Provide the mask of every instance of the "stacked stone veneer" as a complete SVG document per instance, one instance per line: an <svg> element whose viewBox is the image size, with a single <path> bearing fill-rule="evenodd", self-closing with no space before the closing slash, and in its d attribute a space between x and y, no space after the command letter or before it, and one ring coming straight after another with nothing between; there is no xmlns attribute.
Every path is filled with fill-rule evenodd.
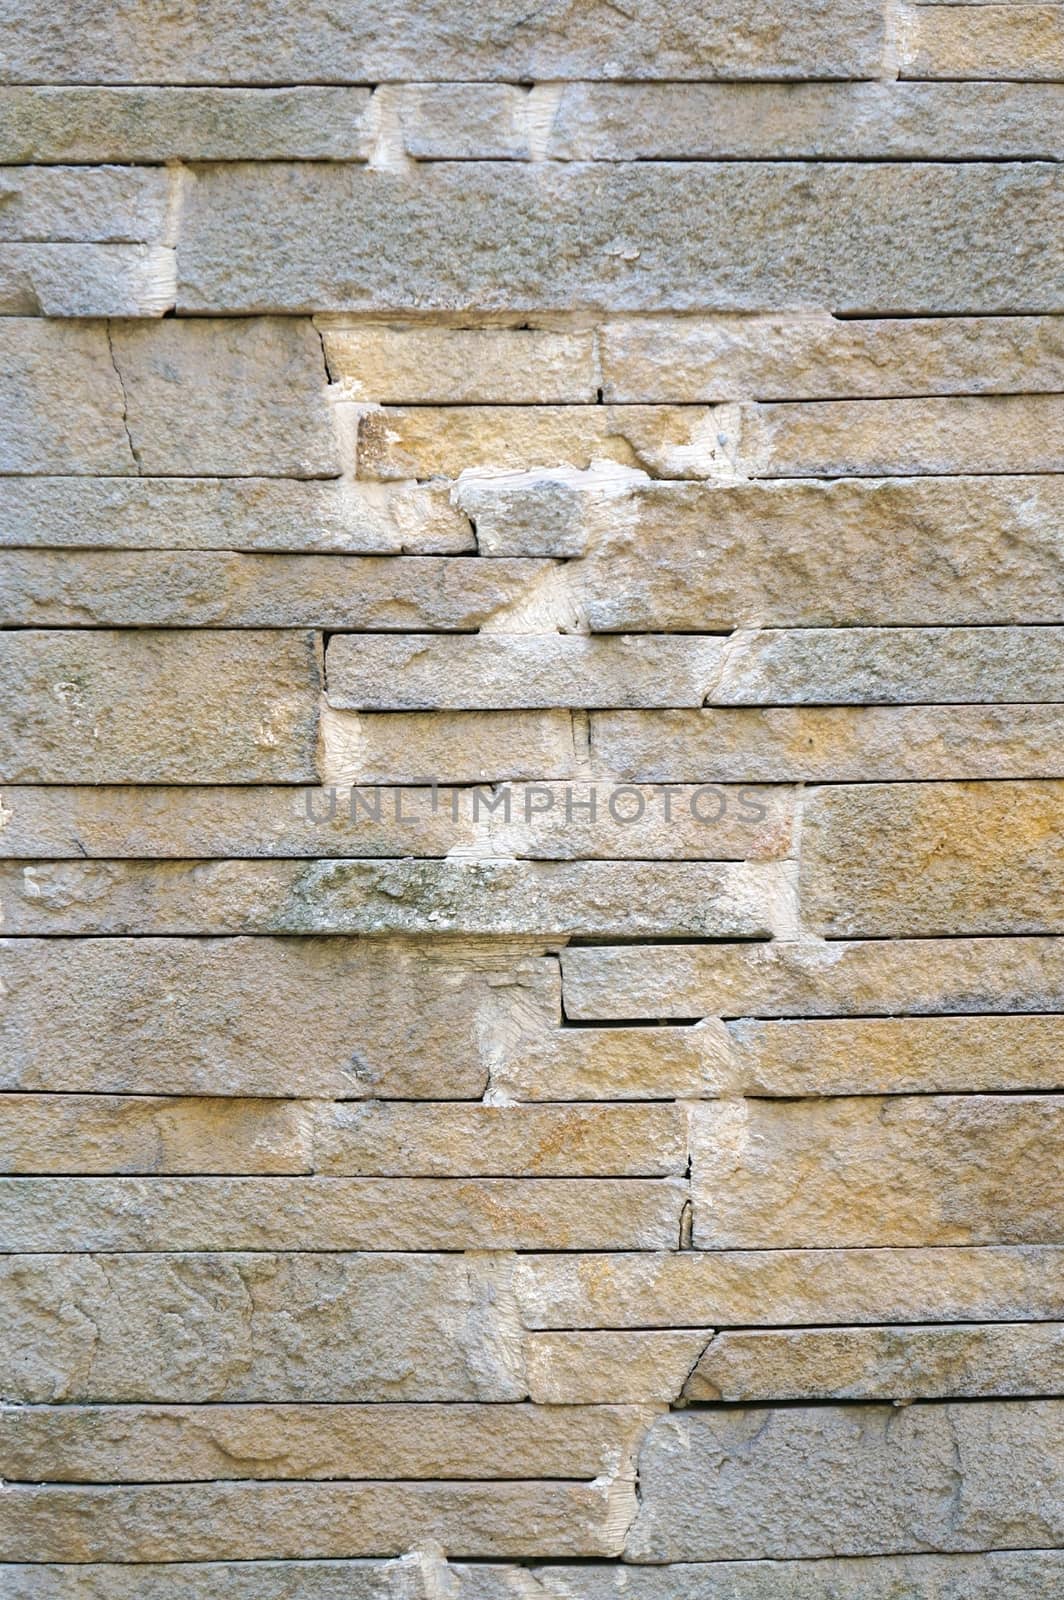
<svg viewBox="0 0 1064 1600"><path fill-rule="evenodd" d="M359 4L45 5L0 6L0 533L2 1010L0 1014L0 1592L15 1600L1046 1600L1064 1590L1064 940L1064 8L1059 4L887 5L875 0Z"/></svg>

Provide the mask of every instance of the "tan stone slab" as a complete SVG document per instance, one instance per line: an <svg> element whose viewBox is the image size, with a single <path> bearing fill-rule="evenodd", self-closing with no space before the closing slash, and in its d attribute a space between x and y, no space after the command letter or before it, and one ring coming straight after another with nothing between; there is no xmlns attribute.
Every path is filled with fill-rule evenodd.
<svg viewBox="0 0 1064 1600"><path fill-rule="evenodd" d="M29 629L0 636L0 670L5 731L0 738L0 777L3 781L75 783L169 782L199 784L228 781L302 783L315 781L319 673L316 638L301 632L98 631L83 629L42 633Z"/></svg>
<svg viewBox="0 0 1064 1600"><path fill-rule="evenodd" d="M597 385L594 332L590 331L556 331L544 328L461 328L414 324L400 325L316 318L332 378L357 399L393 405L557 404L595 401ZM406 93L424 95L450 94L453 85L412 86ZM480 85L463 93L478 98L490 86ZM524 93L505 85L497 88L507 96Z"/></svg>
<svg viewBox="0 0 1064 1600"><path fill-rule="evenodd" d="M0 1457L6 1482L156 1482L164 1471L167 1482L236 1479L442 1479L591 1478L619 1470L654 1413L647 1408L613 1405L557 1408L526 1405L228 1405L164 1407L0 1406Z"/></svg>
<svg viewBox="0 0 1064 1600"><path fill-rule="evenodd" d="M742 407L722 449L731 455L741 473L753 477L892 476L896 475L1060 473L1064 468L1064 394L1018 394L805 402Z"/></svg>
<svg viewBox="0 0 1064 1600"><path fill-rule="evenodd" d="M668 706L700 707L720 677L723 641L711 638L640 635L592 638L547 632L524 635L487 634L447 638L407 633L396 639L340 634L331 637L327 649L328 700L335 708L373 711L439 709L503 709L611 706L655 707Z"/></svg>
<svg viewBox="0 0 1064 1600"><path fill-rule="evenodd" d="M1064 23L1059 4L986 4L978 0L966 5L903 5L898 36L899 65L902 78L925 79L984 79L1057 80L1064 76Z"/></svg>
<svg viewBox="0 0 1064 1600"><path fill-rule="evenodd" d="M4 317L0 323L0 380L6 397L0 427L0 471L4 473L129 474L138 471L123 423L122 385L113 365L106 326L101 323L52 323L40 317Z"/></svg>
<svg viewBox="0 0 1064 1600"><path fill-rule="evenodd" d="M5 1336L0 1348L3 1393L12 1403L97 1402L247 1402L513 1401L525 1399L519 1326L509 1293L506 1263L490 1257L328 1253L242 1254L227 1247L223 1254L33 1255L0 1258Z"/></svg>
<svg viewBox="0 0 1064 1600"><path fill-rule="evenodd" d="M605 322L599 334L605 398L617 402L691 402L835 400L920 395L1050 391L1064 386L1064 319L1057 317L1010 317L844 320L813 312L802 315L660 318L634 318ZM987 92L987 85L935 88L865 85L800 85L781 91L789 118L803 101L827 98L849 107L853 97L882 99L897 93L971 96L977 106ZM680 90L687 109L691 94L738 99L757 111L765 96L781 93L773 86L699 85ZM630 95L675 94L677 86L579 85L565 94L613 98L626 105ZM989 90L992 95L1020 96L1026 105L1040 102L1045 91L1007 85ZM657 136L654 124L628 124L635 138Z"/></svg>
<svg viewBox="0 0 1064 1600"><path fill-rule="evenodd" d="M505 944L469 953L341 939L220 940L142 939L5 940L0 947L4 995L0 1018L1 1081L5 1090L289 1097L480 1099L498 1044L559 1023L557 964Z"/></svg>
<svg viewBox="0 0 1064 1600"><path fill-rule="evenodd" d="M530 1333L524 1340L525 1362L531 1400L548 1405L600 1404L607 1399L627 1402L667 1404L678 1399L695 1362L712 1334L712 1330L690 1331L664 1330L656 1331L570 1331Z"/></svg>
<svg viewBox="0 0 1064 1600"><path fill-rule="evenodd" d="M0 624L56 628L70 626L254 628L477 629L533 594L551 568L539 561L479 560L456 557L408 557L237 553L225 551L11 550L0 555Z"/></svg>
<svg viewBox="0 0 1064 1600"><path fill-rule="evenodd" d="M758 1100L720 1102L694 1108L691 1125L694 1238L697 1248L776 1248L1049 1243L1059 1239L1064 1211L1064 1164L1060 1160L1064 1120L1060 1100L1052 1096L931 1096L790 1101Z"/></svg>
<svg viewBox="0 0 1064 1600"><path fill-rule="evenodd" d="M684 1385L684 1399L695 1402L746 1402L773 1399L927 1399L1057 1395L1064 1380L1064 1323L991 1325L966 1324L953 1327L813 1328L783 1332L721 1332L710 1342Z"/></svg>
<svg viewBox="0 0 1064 1600"><path fill-rule="evenodd" d="M201 1251L234 1250L331 1251L565 1249L661 1249L677 1244L687 1179L583 1179L275 1178L5 1178L0 1181L0 1213L8 1251Z"/></svg>
<svg viewBox="0 0 1064 1600"><path fill-rule="evenodd" d="M623 516L615 508L588 560L569 569L573 587L593 631L711 631L718 628L1034 623L1064 621L1060 598L1064 576L1057 532L1064 512L1064 477L1027 477L758 482L729 485L657 485L634 489Z"/></svg>
<svg viewBox="0 0 1064 1600"><path fill-rule="evenodd" d="M735 1251L521 1256L515 1264L514 1285L522 1321L530 1329L618 1329L749 1326L993 1321L1022 1323L1064 1319L1064 1250L1056 1246L948 1247Z"/></svg>
<svg viewBox="0 0 1064 1600"><path fill-rule="evenodd" d="M492 1066L491 1092L518 1101L660 1100L713 1097L731 1085L731 1053L728 1036L715 1020L692 1027L568 1028L528 1032L506 1050Z"/></svg>
<svg viewBox="0 0 1064 1600"><path fill-rule="evenodd" d="M1048 627L923 628L753 630L731 636L723 655L722 669L707 699L717 705L845 704L1055 702L1064 691L1064 629Z"/></svg>
<svg viewBox="0 0 1064 1600"><path fill-rule="evenodd" d="M174 309L176 294L176 250L172 244L134 243L55 243L34 241L0 244L0 313L6 316L91 318L108 317L159 317Z"/></svg>
<svg viewBox="0 0 1064 1600"><path fill-rule="evenodd" d="M407 315L412 304L422 312L652 311L822 309L865 315L988 314L1007 308L1038 314L1059 312L1063 240L1060 171L1051 163L941 163L931 184L919 163L522 163L461 161L382 171L346 164L231 163L197 167L182 213L177 306L183 314L336 311ZM639 28L640 51L657 76L667 71L667 57L649 54L646 29Z"/></svg>
<svg viewBox="0 0 1064 1600"><path fill-rule="evenodd" d="M868 936L908 937L963 934L1064 933L1064 783L1030 783L861 786L817 790L808 798L804 824L801 875L802 908L807 928L827 937ZM874 840L874 851L854 850L856 839Z"/></svg>
<svg viewBox="0 0 1064 1600"><path fill-rule="evenodd" d="M998 1546L1057 1546L1063 1530L1064 1445L1060 1428L1064 1406L1059 1400L919 1405L899 1410L887 1405L690 1411L655 1422L640 1455L640 1508L624 1549L629 1561L659 1563L675 1560L798 1558L929 1551L981 1551Z"/></svg>
<svg viewBox="0 0 1064 1600"><path fill-rule="evenodd" d="M379 937L442 935L558 938L612 934L744 938L767 938L793 930L794 916L786 864L691 862L529 862L486 859L391 859L381 860L147 862L67 861L0 864L0 904L5 932L12 935L141 935L340 934Z"/></svg>
<svg viewBox="0 0 1064 1600"><path fill-rule="evenodd" d="M980 779L1040 779L1064 776L1064 714L1064 705L1052 704L1021 705L866 706L640 711L591 711L591 746L596 775L624 783L697 782L710 783L834 782L845 783Z"/></svg>
<svg viewBox="0 0 1064 1600"><path fill-rule="evenodd" d="M308 319L250 318L246 319L176 319L115 325L110 332L111 352L125 400L124 420L138 473L160 475L257 475L303 478L339 476L340 460L319 337Z"/></svg>
<svg viewBox="0 0 1064 1600"><path fill-rule="evenodd" d="M0 90L0 162L156 163L179 160L282 159L366 160L370 146L365 119L371 92L365 88L311 86L277 89L31 86Z"/></svg>
<svg viewBox="0 0 1064 1600"><path fill-rule="evenodd" d="M941 1016L733 1022L727 1025L736 1082L746 1094L777 1096L990 1092L1022 1089L1048 1091L1064 1090L1064 1017L1051 1015Z"/></svg>
<svg viewBox="0 0 1064 1600"><path fill-rule="evenodd" d="M562 952L566 1017L577 1022L709 1016L742 1017L815 1017L944 1013L1064 1011L1064 944L1056 938L1032 937L757 945L748 947L573 948Z"/></svg>
<svg viewBox="0 0 1064 1600"><path fill-rule="evenodd" d="M324 702L320 722L320 775L322 783L342 789L361 785L454 786L557 781L582 775L587 764L577 747L572 713L566 710L535 711L360 714L336 711Z"/></svg>
<svg viewBox="0 0 1064 1600"><path fill-rule="evenodd" d="M551 159L619 161L657 159L969 160L975 158L1061 158L1061 97L1055 85L1042 93L1020 84L913 84L892 82L771 84L767 83L623 84L592 82L565 85L550 132L548 151Z"/></svg>
<svg viewBox="0 0 1064 1600"><path fill-rule="evenodd" d="M618 1554L635 1504L632 1484L511 1483L507 1484L338 1483L153 1485L142 1487L57 1486L51 1487L12 1486L0 1504L0 1550L5 1560L119 1561L296 1558L303 1556L399 1555L428 1540L455 1554L470 1556L610 1556Z"/></svg>

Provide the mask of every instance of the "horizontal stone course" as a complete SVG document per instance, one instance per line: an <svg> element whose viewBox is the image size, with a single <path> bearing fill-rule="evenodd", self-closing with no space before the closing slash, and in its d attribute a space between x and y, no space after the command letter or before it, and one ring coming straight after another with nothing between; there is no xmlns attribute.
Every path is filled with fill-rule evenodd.
<svg viewBox="0 0 1064 1600"><path fill-rule="evenodd" d="M543 328L471 328L412 323L402 326L323 316L316 319L331 377L348 394L365 401L398 405L554 404L595 402L598 379L594 332ZM524 95L522 91L499 85L499 93ZM479 100L487 86L480 85L470 92ZM423 92L435 93L441 86Z"/></svg>
<svg viewBox="0 0 1064 1600"><path fill-rule="evenodd" d="M997 4L971 0L961 5L921 4L902 6L898 38L899 65L902 78L925 79L976 79L1059 80L1064 74L1064 23L1059 4L1016 3L1000 0Z"/></svg>

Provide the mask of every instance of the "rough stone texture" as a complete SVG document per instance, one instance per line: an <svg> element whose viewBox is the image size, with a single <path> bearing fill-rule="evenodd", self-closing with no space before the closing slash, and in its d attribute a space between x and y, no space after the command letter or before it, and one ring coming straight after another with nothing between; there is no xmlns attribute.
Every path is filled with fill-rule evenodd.
<svg viewBox="0 0 1064 1600"><path fill-rule="evenodd" d="M332 637L327 650L328 699L332 706L357 710L488 709L611 706L701 706L720 675L722 641L649 635L592 639L553 633L504 637L500 635L442 640L429 635L405 635L399 639Z"/></svg>
<svg viewBox="0 0 1064 1600"><path fill-rule="evenodd" d="M158 317L174 308L176 297L176 251L172 245L140 243L70 243L24 242L0 245L0 315L23 317L41 316L75 318L124 317Z"/></svg>
<svg viewBox="0 0 1064 1600"><path fill-rule="evenodd" d="M675 1019L702 1016L817 1017L936 1013L1064 1011L1064 947L1053 937L1029 937L861 942L688 948L607 948L563 951L565 1014L573 1021L618 1021L656 1016Z"/></svg>
<svg viewBox="0 0 1064 1600"><path fill-rule="evenodd" d="M177 308L185 313L312 312L319 309L401 312L412 304L437 311L599 308L609 310L774 310L811 307L858 313L994 313L1007 303L1032 314L1060 310L1064 250L1060 179L1052 164L963 164L939 168L932 186L919 166L816 163L612 165L461 162L420 167L412 176L355 167L241 163L193 168L182 221Z"/></svg>
<svg viewBox="0 0 1064 1600"><path fill-rule="evenodd" d="M533 104L530 89L507 84L456 84L409 85L395 91L404 153L419 160L450 159L527 159L531 157L530 114ZM547 96L552 94L552 86L545 86Z"/></svg>
<svg viewBox="0 0 1064 1600"><path fill-rule="evenodd" d="M341 480L200 479L120 480L45 477L0 480L0 545L177 550L220 549L287 552L448 554L474 551L475 541L468 521L450 502L446 491L428 486L360 484Z"/></svg>
<svg viewBox="0 0 1064 1600"><path fill-rule="evenodd" d="M873 785L817 790L808 798L804 824L802 905L807 927L827 937L904 937L954 934L1055 933L1064 931L1064 783ZM855 837L875 838L874 853L854 852Z"/></svg>
<svg viewBox="0 0 1064 1600"><path fill-rule="evenodd" d="M595 339L591 332L557 332L540 328L464 328L411 324L404 326L317 318L330 375L352 396L365 401L397 405L547 404L593 402L596 396ZM508 95L517 92L508 88L498 90Z"/></svg>
<svg viewBox="0 0 1064 1600"><path fill-rule="evenodd" d="M568 1028L526 1035L505 1053L492 1072L491 1093L519 1101L597 1101L657 1099L713 1098L731 1081L728 1038L718 1024L705 1023L689 1028Z"/></svg>
<svg viewBox="0 0 1064 1600"><path fill-rule="evenodd" d="M694 1402L738 1402L797 1399L933 1399L962 1397L1058 1395L1064 1381L1064 1324L997 1325L993 1326L808 1329L787 1332L719 1333L709 1344L683 1387L684 1398Z"/></svg>
<svg viewBox="0 0 1064 1600"><path fill-rule="evenodd" d="M81 630L13 631L0 637L0 670L5 731L0 737L0 779L6 782L95 783L260 781L289 783L314 782L319 672L317 642L311 634Z"/></svg>
<svg viewBox="0 0 1064 1600"><path fill-rule="evenodd" d="M793 1248L1022 1243L1053 1243L1059 1236L1064 1206L1060 1153L1064 1124L1056 1096L930 1096L797 1101L738 1100L697 1107L692 1116L694 1243L701 1248Z"/></svg>
<svg viewBox="0 0 1064 1600"><path fill-rule="evenodd" d="M104 1563L50 1564L0 1564L0 1578L12 1600L215 1600L221 1586L233 1600L431 1600L426 1585L438 1569L415 1554L391 1560L212 1562L118 1565Z"/></svg>
<svg viewBox="0 0 1064 1600"><path fill-rule="evenodd" d="M487 1087L491 1064L510 1039L556 1025L560 1016L555 965L505 948L463 954L345 940L6 940L0 948L5 1003L0 1011L0 1052L4 1089L124 1094L316 1095L327 1099L386 1098L479 1099Z"/></svg>
<svg viewBox="0 0 1064 1600"><path fill-rule="evenodd" d="M366 160L371 146L366 125L370 94L365 88L312 86L282 89L35 87L4 88L0 93L0 161L4 163L151 163L177 160L289 159Z"/></svg>
<svg viewBox="0 0 1064 1600"><path fill-rule="evenodd" d="M600 1404L605 1396L629 1403L668 1403L678 1398L689 1373L711 1335L706 1331L579 1332L575 1331L532 1334L525 1339L524 1350L530 1397L535 1403L547 1405Z"/></svg>
<svg viewBox="0 0 1064 1600"><path fill-rule="evenodd" d="M579 750L572 714L563 710L502 712L395 713L361 714L338 712L325 705L320 718L320 778L325 785L421 785L434 782L447 786L545 782L582 776L586 767L584 741Z"/></svg>
<svg viewBox="0 0 1064 1600"><path fill-rule="evenodd" d="M19 935L230 934L356 934L366 936L438 935L563 937L614 933L757 939L788 932L793 919L789 882L775 863L520 862L486 858L482 860L362 860L159 862L48 862L0 867L0 905L6 932Z"/></svg>
<svg viewBox="0 0 1064 1600"><path fill-rule="evenodd" d="M6 400L0 427L0 470L4 473L93 473L105 476L137 472L124 424L122 385L114 366L105 328L95 323L49 323L41 318L0 318L0 379Z"/></svg>
<svg viewBox="0 0 1064 1600"><path fill-rule="evenodd" d="M95 167L30 165L5 169L0 184L4 204L0 208L0 243L76 244L133 243L157 244L166 242L170 177L162 169L119 165ZM77 257L66 262L76 270Z"/></svg>
<svg viewBox="0 0 1064 1600"><path fill-rule="evenodd" d="M1064 21L1059 4L984 3L980 0L964 5L907 5L902 8L898 38L901 75L913 79L994 79L1059 80L1064 74Z"/></svg>
<svg viewBox="0 0 1064 1600"><path fill-rule="evenodd" d="M996 1545L1057 1545L1062 1537L1061 1403L1050 1401L915 1406L901 1412L876 1406L701 1413L660 1419L652 1427L640 1456L641 1505L625 1547L629 1559L648 1561L813 1557L914 1551L980 1551ZM1031 1487L1021 1506L1013 1494L1017 1474Z"/></svg>

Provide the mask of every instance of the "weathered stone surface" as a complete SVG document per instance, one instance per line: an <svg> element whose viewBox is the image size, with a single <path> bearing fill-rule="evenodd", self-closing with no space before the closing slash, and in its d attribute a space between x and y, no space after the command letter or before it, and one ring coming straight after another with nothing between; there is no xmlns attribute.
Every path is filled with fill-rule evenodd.
<svg viewBox="0 0 1064 1600"><path fill-rule="evenodd" d="M940 1013L1064 1011L1064 947L1053 937L922 940L738 947L573 949L562 952L566 1014L573 1021L633 1020L650 1017L688 1019L699 1016L754 1017L816 1017Z"/></svg>
<svg viewBox="0 0 1064 1600"><path fill-rule="evenodd" d="M677 1243L688 1182L677 1179L571 1179L297 1178L274 1176L266 1178L158 1177L80 1178L0 1178L0 1209L7 1248L13 1251L102 1251L331 1250L335 1251L553 1249L662 1249Z"/></svg>
<svg viewBox="0 0 1064 1600"><path fill-rule="evenodd" d="M338 11L316 1L296 20L286 6L270 0L251 22L243 8L225 0L215 0L194 19L180 14L159 19L128 11L110 18L76 47L71 30L83 31L80 12L66 18L66 27L46 7L5 11L0 19L6 82L275 83L277 79L370 82L412 79L524 79L595 76L732 77L879 76L883 37L881 11L871 0L814 0L782 30L777 6L766 0L745 0L740 17L724 0L709 0L694 14L677 0L656 0L641 12L638 29L601 0L528 26L526 13L510 0L393 6L378 0L349 0Z"/></svg>
<svg viewBox="0 0 1064 1600"><path fill-rule="evenodd" d="M157 317L174 308L176 297L176 251L172 245L139 243L68 243L26 242L0 245L0 313L6 316L34 316L91 318L110 317Z"/></svg>
<svg viewBox="0 0 1064 1600"><path fill-rule="evenodd" d="M4 1002L0 1015L0 1052L4 1089L129 1094L173 1093L226 1095L480 1099L496 1051L526 1032L558 1025L557 964L506 947L456 954L349 940L138 940L6 940L0 947Z"/></svg>
<svg viewBox="0 0 1064 1600"><path fill-rule="evenodd" d="M572 778L585 771L584 748L577 749L572 713L563 710L539 711L357 714L337 711L324 704L320 720L320 777L325 785L477 785L517 782L539 783Z"/></svg>
<svg viewBox="0 0 1064 1600"><path fill-rule="evenodd" d="M17 546L186 550L313 551L332 553L445 554L475 551L476 544L468 519L451 504L446 491L428 486L363 484L338 480L203 479L121 480L44 477L0 480L0 546Z"/></svg>
<svg viewBox="0 0 1064 1600"><path fill-rule="evenodd" d="M425 557L248 554L225 551L5 551L0 559L0 622L9 626L20 621L42 626L338 628L403 629L474 629L533 595L553 566L537 561L486 561L441 557L428 568Z"/></svg>
<svg viewBox="0 0 1064 1600"><path fill-rule="evenodd" d="M548 150L551 159L620 161L654 159L816 159L969 160L977 157L1062 159L1060 119L1064 109L1058 85L1039 91L1020 84L814 83L787 84L611 84L591 82L565 85L550 131Z"/></svg>
<svg viewBox="0 0 1064 1600"><path fill-rule="evenodd" d="M102 1486L9 1487L0 1503L0 1550L5 1560L119 1561L296 1558L303 1556L399 1555L426 1541L462 1556L611 1556L619 1554L634 1507L635 1491L631 1484L545 1482L474 1484L293 1483Z"/></svg>
<svg viewBox="0 0 1064 1600"><path fill-rule="evenodd" d="M931 185L920 165L815 163L537 164L434 163L399 174L343 165L229 164L194 168L182 221L178 306L184 312L367 310L402 313L413 304L426 311L572 309L730 311L810 307L855 313L988 314L1010 304L1033 314L1060 310L1064 244L1059 171L1043 163L941 165Z"/></svg>
<svg viewBox="0 0 1064 1600"><path fill-rule="evenodd" d="M802 911L808 927L827 937L868 936L906 937L939 935L1064 932L1064 783L1033 783L858 786L817 790L810 796L804 822L801 879ZM854 849L857 839L875 841L872 850Z"/></svg>
<svg viewBox="0 0 1064 1600"><path fill-rule="evenodd" d="M712 704L729 705L1034 702L1055 700L1064 681L1064 629L1049 627L928 628L763 630L737 634L730 639L709 698Z"/></svg>
<svg viewBox="0 0 1064 1600"><path fill-rule="evenodd" d="M1064 74L1064 21L1059 4L985 4L980 0L964 5L909 5L902 7L897 49L901 76L916 79L996 79L1059 80Z"/></svg>
<svg viewBox="0 0 1064 1600"><path fill-rule="evenodd" d="M996 1545L1058 1545L1064 1528L1061 1401L914 1406L900 1412L887 1405L706 1412L662 1418L653 1425L640 1455L641 1505L625 1547L626 1557L639 1561L849 1555L915 1551L981 1551Z"/></svg>
<svg viewBox="0 0 1064 1600"><path fill-rule="evenodd" d="M699 1248L803 1248L1055 1242L1064 1216L1064 1163L1060 1162L1064 1117L1056 1096L1018 1096L931 1096L794 1101L754 1100L720 1102L694 1108L691 1125L694 1241Z"/></svg>
<svg viewBox="0 0 1064 1600"><path fill-rule="evenodd" d="M836 1321L873 1324L919 1322L1032 1321L1064 1319L1064 1249L1051 1246L951 1248L769 1250L623 1255L521 1256L515 1264L514 1285L522 1321L530 1329L685 1327L820 1325Z"/></svg>
<svg viewBox="0 0 1064 1600"><path fill-rule="evenodd" d="M319 676L316 639L307 633L80 630L41 632L29 629L0 636L4 732L0 737L0 779L11 782L106 783L144 782L205 783L230 781L314 782Z"/></svg>
<svg viewBox="0 0 1064 1600"><path fill-rule="evenodd" d="M340 461L327 394L320 339L309 321L289 318L246 319L168 319L160 322L115 324L110 331L111 351L124 396L124 423L138 472L150 475L259 475L296 478L339 475Z"/></svg>
<svg viewBox="0 0 1064 1600"><path fill-rule="evenodd" d="M530 90L511 84L428 83L402 86L397 92L397 109L404 151L417 160L460 159L530 159Z"/></svg>
<svg viewBox="0 0 1064 1600"><path fill-rule="evenodd" d="M592 1478L615 1471L628 1458L654 1413L644 1408L609 1405L561 1410L527 1405L332 1405L173 1407L0 1407L0 1453L5 1481L100 1482L156 1481L164 1461L168 1481L281 1478L420 1479Z"/></svg>
<svg viewBox="0 0 1064 1600"><path fill-rule="evenodd" d="M145 1564L0 1564L0 1578L11 1600L215 1600L221 1586L232 1600L430 1600L422 1558L412 1555L386 1561L212 1562Z"/></svg>
<svg viewBox="0 0 1064 1600"><path fill-rule="evenodd" d="M1058 317L1009 317L843 320L815 311L801 316L695 317L673 320L632 318L604 323L599 335L604 397L615 402L694 402L826 400L962 393L967 394L1049 391L1064 385L1064 322ZM783 90L789 119L807 94L843 97L927 92L923 88L861 84ZM778 89L701 85L697 93L761 97ZM1044 91L1009 85L990 91L1041 101ZM565 94L624 95L628 89L581 85ZM984 95L987 87L955 85L932 93ZM633 134L655 137L655 125L628 124ZM655 86L637 93L672 92L670 86ZM685 108L690 107L690 87L683 90Z"/></svg>
<svg viewBox="0 0 1064 1600"><path fill-rule="evenodd" d="M123 397L120 379L113 365L106 327L90 323L51 323L35 317L5 317L0 320L0 376L5 402L0 422L0 473L96 473L102 475L133 473L137 470L123 422Z"/></svg>
<svg viewBox="0 0 1064 1600"><path fill-rule="evenodd" d="M6 1335L0 1356L0 1392L15 1403L280 1401L521 1400L520 1334L499 1266L489 1258L474 1260L457 1255L239 1254L229 1249L220 1255L6 1256L0 1262Z"/></svg>
<svg viewBox="0 0 1064 1600"><path fill-rule="evenodd" d="M651 482L645 472L613 462L596 461L585 472L569 467L538 468L529 472L495 471L488 472L464 471L450 490L453 504L475 522L478 551L490 556L512 555L578 557L617 531L618 520L629 528L638 511L630 493L635 487Z"/></svg>
<svg viewBox="0 0 1064 1600"><path fill-rule="evenodd" d="M177 160L287 159L366 160L371 145L366 124L371 91L366 88L313 86L277 89L152 88L33 86L0 90L0 161L4 163L158 163Z"/></svg>
<svg viewBox="0 0 1064 1600"><path fill-rule="evenodd" d="M711 1341L683 1386L684 1399L697 1402L803 1399L933 1399L959 1397L1058 1395L1064 1380L1064 1324L1047 1324L808 1329L785 1332L721 1332Z"/></svg>
<svg viewBox="0 0 1064 1600"><path fill-rule="evenodd" d="M525 1337L524 1350L530 1397L534 1403L548 1405L599 1404L606 1400L633 1403L668 1403L677 1399L692 1368L711 1335L711 1330L695 1331L657 1330L653 1331L572 1331L533 1333Z"/></svg>
<svg viewBox="0 0 1064 1600"><path fill-rule="evenodd" d="M1064 706L1056 704L964 706L864 706L740 709L591 711L591 743L596 775L627 783L692 782L753 784L779 782L896 782L914 780L1054 778L1064 776Z"/></svg>
<svg viewBox="0 0 1064 1600"><path fill-rule="evenodd" d="M576 594L593 631L709 631L739 627L983 624L1061 622L1064 570L1057 533L1064 510L1064 477L982 478L651 486L635 490L625 517L616 516L587 561L571 569Z"/></svg>
<svg viewBox="0 0 1064 1600"><path fill-rule="evenodd" d="M740 407L721 447L743 474L753 477L891 476L895 475L1060 473L1064 468L1064 395L1023 394L932 397L917 399L815 401Z"/></svg>
<svg viewBox="0 0 1064 1600"><path fill-rule="evenodd" d="M321 317L316 319L332 380L357 399L397 405L432 405L590 403L596 399L595 335L589 331L555 331L545 328L480 327L472 328L411 324L403 326ZM447 87L436 85L412 89L410 93L433 94ZM523 91L500 86L500 93L523 95ZM479 95L488 87L480 84L474 92Z"/></svg>
<svg viewBox="0 0 1064 1600"><path fill-rule="evenodd" d="M0 904L7 934L352 934L378 936L461 934L469 936L561 937L612 933L757 939L793 933L794 913L783 863L522 862L486 859L153 862L48 862L0 867Z"/></svg>
<svg viewBox="0 0 1064 1600"><path fill-rule="evenodd" d="M1064 1017L1047 1015L852 1018L808 1021L736 1021L727 1025L735 1078L744 1093L774 1096L892 1094L1064 1089Z"/></svg>
<svg viewBox="0 0 1064 1600"><path fill-rule="evenodd" d="M357 710L490 709L613 706L701 706L721 674L723 640L643 635L592 638L554 633L522 635L484 635L449 639L410 634L394 640L376 636L333 635L327 649L328 700L332 706Z"/></svg>
<svg viewBox="0 0 1064 1600"><path fill-rule="evenodd" d="M358 466L361 477L388 480L456 478L464 471L530 471L536 468L563 466L586 472L596 461L611 462L658 477L677 479L708 476L718 462L718 431L713 414L704 407L560 405L411 407L364 411L359 421Z"/></svg>
<svg viewBox="0 0 1064 1600"><path fill-rule="evenodd" d="M566 1028L526 1033L518 1042L509 1047L493 1067L490 1092L505 1101L590 1101L699 1098L714 1096L730 1083L729 1041L720 1024L714 1021L687 1028L654 1027L634 1028Z"/></svg>
<svg viewBox="0 0 1064 1600"><path fill-rule="evenodd" d="M164 169L132 166L30 166L5 168L0 185L4 203L0 209L0 240L4 243L168 243L166 217L171 178Z"/></svg>

